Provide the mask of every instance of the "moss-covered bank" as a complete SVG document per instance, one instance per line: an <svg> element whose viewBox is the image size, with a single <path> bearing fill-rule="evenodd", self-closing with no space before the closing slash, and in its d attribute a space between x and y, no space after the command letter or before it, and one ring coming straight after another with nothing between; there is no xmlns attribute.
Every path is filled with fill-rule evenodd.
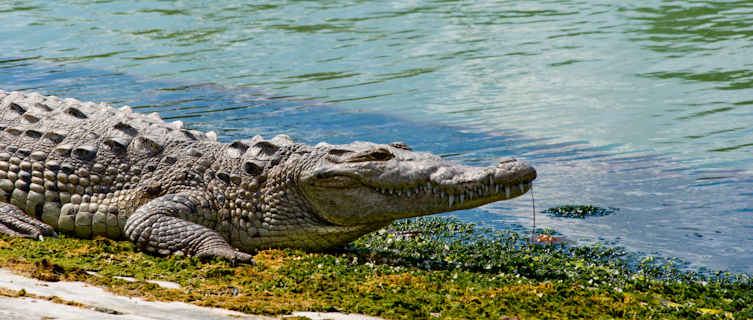
<svg viewBox="0 0 753 320"><path fill-rule="evenodd" d="M83 240L64 237L41 242L0 236L0 265L43 280L80 280L103 286L116 293L160 300L181 301L257 314L284 314L293 311L332 311L355 312L391 318L495 318L510 317L552 319L585 318L650 318L675 319L698 318L753 318L753 281L745 275L706 276L680 271L670 265L657 266L648 262L631 266L623 261L621 250L599 247L529 246L514 232L493 232L448 218L427 218L397 222L386 229L360 239L342 251L326 253L309 253L292 250L265 250L256 255L257 266L232 266L223 261L203 261L182 256L156 257L141 253L130 242L101 239ZM143 279L165 280L179 283L183 289L166 289L147 282L126 282L109 276L127 276ZM91 276L84 271L95 271L106 277Z"/></svg>

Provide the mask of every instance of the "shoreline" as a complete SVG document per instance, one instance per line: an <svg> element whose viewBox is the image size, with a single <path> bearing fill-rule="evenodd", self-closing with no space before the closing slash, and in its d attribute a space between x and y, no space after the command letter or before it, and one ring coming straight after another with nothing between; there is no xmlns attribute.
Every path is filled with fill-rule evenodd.
<svg viewBox="0 0 753 320"><path fill-rule="evenodd" d="M513 232L493 231L454 219L434 217L399 221L385 229L363 237L342 250L325 253L311 253L294 250L263 250L256 255L257 266L231 266L223 261L206 261L180 256L158 257L140 253L130 242L102 239L84 240L65 237L41 242L0 236L0 267L53 284L63 281L81 281L118 295L152 301L186 302L193 306L220 308L251 315L278 316L298 311L353 313L391 319L429 318L584 318L606 316L616 318L675 318L700 317L724 319L731 317L747 319L753 317L753 281L749 275L719 274L715 277L680 270L671 264L656 265L649 258L632 267L620 258L625 254L617 248L589 247L569 247L563 244L527 246L523 241L526 237ZM163 287L147 280L169 281L180 287Z"/></svg>

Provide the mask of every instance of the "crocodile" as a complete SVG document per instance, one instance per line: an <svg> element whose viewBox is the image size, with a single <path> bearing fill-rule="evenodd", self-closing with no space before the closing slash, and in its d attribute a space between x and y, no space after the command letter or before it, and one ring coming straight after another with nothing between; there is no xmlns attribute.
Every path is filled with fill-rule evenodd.
<svg viewBox="0 0 753 320"><path fill-rule="evenodd" d="M341 145L322 143L313 146L296 142L283 134L267 140L259 136L225 143L218 141L216 133L186 129L180 121L166 122L156 113L148 114L135 112L128 106L117 108L105 103L83 102L76 99L0 90L0 234L43 240L61 233L81 238L103 237L133 241L141 250L158 255L180 254L206 258L216 257L240 263L253 263L253 254L259 250L284 247L318 250L341 246L363 235L384 227L394 220L471 208L520 196L531 188L537 172L529 164L508 157L489 167L460 165L429 153L414 151L404 143L380 144L360 141Z"/></svg>

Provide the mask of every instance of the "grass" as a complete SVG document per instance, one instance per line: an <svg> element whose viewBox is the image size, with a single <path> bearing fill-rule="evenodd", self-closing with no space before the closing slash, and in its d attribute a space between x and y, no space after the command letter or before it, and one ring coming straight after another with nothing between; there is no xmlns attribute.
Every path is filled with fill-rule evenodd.
<svg viewBox="0 0 753 320"><path fill-rule="evenodd" d="M342 250L325 253L311 253L294 250L265 250L256 255L257 266L232 266L223 261L205 261L183 256L155 257L140 252L129 241L83 240L64 237L41 242L0 236L0 266L47 281L78 280L102 286L114 293L168 301L180 301L256 314L285 314L295 311L330 311L353 312L397 319L428 318L470 319L514 317L537 319L601 318L680 319L746 319L753 318L753 280L745 275L716 274L712 276L682 271L670 264L659 265L648 259L632 264L625 260L620 249L598 247L574 247L563 245L528 245L523 237L513 232L496 232L449 218L424 218L396 222L384 230L363 237ZM144 281L127 282L111 276L127 276L142 279L174 281L183 289L166 289ZM105 277L90 276L85 271L95 271Z"/></svg>

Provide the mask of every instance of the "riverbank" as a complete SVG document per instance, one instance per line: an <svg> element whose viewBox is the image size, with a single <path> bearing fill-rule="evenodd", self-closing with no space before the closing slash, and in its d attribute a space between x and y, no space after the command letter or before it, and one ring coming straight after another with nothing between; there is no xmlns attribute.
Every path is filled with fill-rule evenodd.
<svg viewBox="0 0 753 320"><path fill-rule="evenodd" d="M683 271L670 264L656 265L648 258L635 265L625 261L621 249L556 245L529 245L517 233L491 231L449 218L427 218L397 222L383 230L362 238L343 250L326 253L310 253L294 250L265 250L256 255L257 266L233 266L223 261L206 261L180 256L156 257L141 253L129 242L103 239L81 240L63 236L43 242L0 237L0 267L44 281L82 281L119 295L139 297L145 300L183 302L199 306L219 308L257 315L278 316L297 311L312 311L358 313L391 319L428 318L597 318L603 316L618 318L733 318L742 319L753 318L753 280L744 275L719 274L712 276ZM164 286L143 280L170 281L179 287ZM17 291L4 294L19 295Z"/></svg>

